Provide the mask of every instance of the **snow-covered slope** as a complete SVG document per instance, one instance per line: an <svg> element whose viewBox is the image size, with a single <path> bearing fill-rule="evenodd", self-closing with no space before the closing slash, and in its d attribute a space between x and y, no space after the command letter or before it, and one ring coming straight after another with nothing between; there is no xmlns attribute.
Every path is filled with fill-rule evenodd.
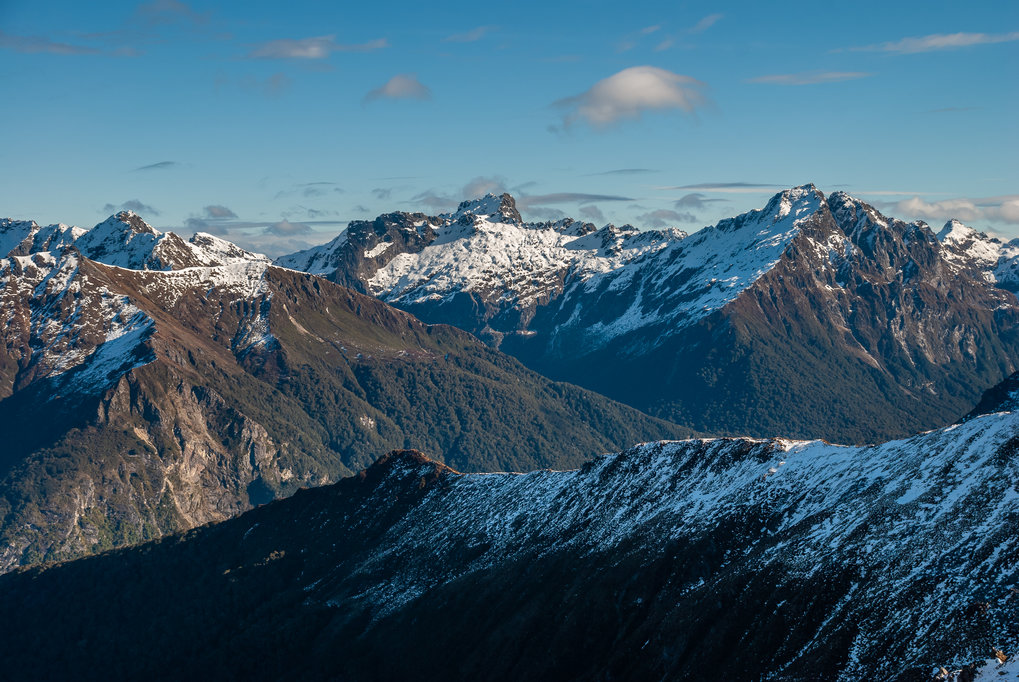
<svg viewBox="0 0 1019 682"><path fill-rule="evenodd" d="M570 318L558 322L555 334L571 334L571 352L577 352L576 342L580 338L580 351L603 346L621 335L651 326L660 331L653 336L656 343L723 307L774 267L792 240L800 234L803 223L813 217L824 204L824 196L811 184L780 193L765 207L706 228L685 239L672 241L666 249L642 254L626 267L612 268L575 286L560 305L561 310L572 310Z"/></svg>
<svg viewBox="0 0 1019 682"><path fill-rule="evenodd" d="M245 261L256 261L268 263L268 257L246 251L227 241L205 233L195 234L188 242L173 232L163 233L151 227L139 216L130 211L124 211L110 217L76 239L73 245L85 256L106 264L137 270L168 270L199 266L210 266Z"/></svg>
<svg viewBox="0 0 1019 682"><path fill-rule="evenodd" d="M4 325L0 333L6 348L5 361L0 369L0 398L37 380L57 377L82 365L87 366L66 389L72 391L99 392L108 386L107 374L120 374L152 359L152 353L143 346L152 331L152 320L125 296L110 290L100 274L90 267L83 268L79 255L68 252L58 256L47 251L0 260L0 308L4 313Z"/></svg>
<svg viewBox="0 0 1019 682"><path fill-rule="evenodd" d="M182 296L222 297L226 302L253 301L267 292L264 280L269 261L238 258L225 265L138 274L127 288L121 286L117 273L72 251L56 254L46 251L0 260L0 309L6 314L0 335L7 350L0 371L0 398L41 379L54 379L80 366L85 366L62 391L99 394L126 372L155 359L146 342L154 330L153 318L130 300L135 292L171 315ZM248 323L250 333L241 341L249 346L272 341L258 312L254 310Z"/></svg>
<svg viewBox="0 0 1019 682"><path fill-rule="evenodd" d="M89 633L125 653L111 665L102 651L89 651L99 669L120 665L136 672L162 663L148 651L177 649L191 628L232 633L228 642L204 642L193 664L201 668L263 646L265 631L290 633L275 643L271 661L301 679L330 678L339 663L353 679L419 679L932 680L943 667L952 680L999 679L1015 671L1019 645L1019 412L989 412L946 428L875 446L845 448L820 441L734 438L654 442L595 459L578 470L464 475L412 451L392 452L356 477L258 509L238 519L196 530L180 540L7 578L0 594L13 611L31 604L25 640L57 626L57 646L73 647L76 616L53 618L67 609L61 588L85 605L113 604L89 620ZM17 641L3 640L0 653L18 657ZM119 606L127 580L132 601ZM158 625L145 614L160 612Z"/></svg>
<svg viewBox="0 0 1019 682"><path fill-rule="evenodd" d="M601 228L569 219L543 223L524 223L510 195L490 195L461 203L456 211L433 217L422 214L391 213L370 221L355 221L331 243L277 259L276 264L316 273L374 295L431 321L451 321L473 332L527 332L527 322L538 308L558 298L567 282L586 280L597 274L614 270L643 254L659 249L687 235L677 230L642 232L629 226Z"/></svg>
<svg viewBox="0 0 1019 682"><path fill-rule="evenodd" d="M1013 291L1019 290L1019 238L1004 243L999 239L979 231L956 220L949 220L938 234L938 239L945 248L945 258L954 264L975 266L981 270L988 281Z"/></svg>
<svg viewBox="0 0 1019 682"><path fill-rule="evenodd" d="M482 301L499 303L506 302L523 310L537 301L546 302L559 293L565 281L574 278L587 279L598 273L611 271L645 253L659 250L670 242L686 236L680 232L642 232L629 226L620 228L610 225L601 229L567 220L550 223L527 223L506 218L502 213L492 210L495 197L490 195L475 202L464 202L457 212L440 216L445 222L438 229L435 241L418 253L403 253L395 256L367 282L369 290L387 302L409 305L452 298L460 293L478 294Z"/></svg>
<svg viewBox="0 0 1019 682"><path fill-rule="evenodd" d="M58 224L41 227L33 221L18 221L8 218L0 219L0 258L23 255L44 251L58 251L70 245L87 231L81 228Z"/></svg>
<svg viewBox="0 0 1019 682"><path fill-rule="evenodd" d="M318 275L328 275L339 267L338 253L340 248L346 241L346 232L341 232L338 236L327 243L280 257L275 260L275 264L283 267Z"/></svg>

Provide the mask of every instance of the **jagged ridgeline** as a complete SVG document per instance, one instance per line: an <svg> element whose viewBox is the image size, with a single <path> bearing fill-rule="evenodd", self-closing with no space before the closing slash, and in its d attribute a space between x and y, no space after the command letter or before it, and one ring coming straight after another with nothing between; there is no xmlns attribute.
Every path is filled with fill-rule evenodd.
<svg viewBox="0 0 1019 682"><path fill-rule="evenodd" d="M271 266L267 260L210 235L197 235L189 241L154 230L133 214L122 213L91 230L8 221L0 222L0 303L5 317L0 346L0 571L24 563L77 556L219 520L302 487L325 484L366 466L381 452L406 446L426 449L458 469L474 471L517 470L577 465L589 456L646 440L687 435L691 432L574 386L551 382L452 326L430 326L377 300L308 274Z"/></svg>
<svg viewBox="0 0 1019 682"><path fill-rule="evenodd" d="M1003 243L952 220L938 236L925 223L899 221L840 191L826 196L811 184L778 193L766 206L688 235L681 231L593 225L566 219L549 223L523 223L509 195L464 202L455 213L436 216L392 212L371 221L355 221L331 243L278 259L289 267L315 272L377 296L427 321L451 323L474 333L548 376L574 382L656 415L712 433L825 438L839 442L874 442L948 424L970 409L982 392L1019 367L1019 301L1016 297L1019 243Z"/></svg>
<svg viewBox="0 0 1019 682"><path fill-rule="evenodd" d="M589 462L578 470L466 476L413 452L392 453L355 478L297 494L235 518L137 548L0 577L0 622L18 624L0 639L0 656L8 679L126 678L512 680L931 680L940 667L960 673L950 679L1015 680L1019 650L1019 413L993 411L1016 404L1015 381L983 402L986 410L955 426L874 447L845 447L814 441L723 439L647 444Z"/></svg>

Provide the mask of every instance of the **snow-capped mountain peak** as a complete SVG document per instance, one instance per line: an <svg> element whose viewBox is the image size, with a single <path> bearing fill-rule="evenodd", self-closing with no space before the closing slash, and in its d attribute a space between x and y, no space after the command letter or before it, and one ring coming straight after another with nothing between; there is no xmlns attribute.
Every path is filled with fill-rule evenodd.
<svg viewBox="0 0 1019 682"><path fill-rule="evenodd" d="M138 215L130 211L123 211L111 216L87 232L75 241L75 245L85 257L112 265L133 269L171 269L170 265L156 253L165 236L150 226Z"/></svg>
<svg viewBox="0 0 1019 682"><path fill-rule="evenodd" d="M944 226L941 231L938 232L937 237L940 242L944 244L962 244L977 237L978 231L971 227L965 225L957 219L950 219Z"/></svg>
<svg viewBox="0 0 1019 682"><path fill-rule="evenodd" d="M27 220L15 220L8 218L0 219L0 258L19 255L26 255L42 251L58 251L74 242L77 238L86 233L84 229L61 224L55 224L41 227L35 221Z"/></svg>
<svg viewBox="0 0 1019 682"><path fill-rule="evenodd" d="M515 201L511 195L507 193L496 195L489 193L482 197L461 202L456 211L440 216L452 222L473 222L472 218L479 218L488 222L518 225L522 225L523 221L516 207Z"/></svg>
<svg viewBox="0 0 1019 682"><path fill-rule="evenodd" d="M78 227L58 224L41 227L33 221L0 219L0 258L51 252L58 253L71 246L82 256L105 264L133 270L178 270L183 268L216 266L242 262L270 263L265 255L250 252L228 241L207 233L197 233L187 241L173 232L162 232L149 225L137 214L131 211L123 211L113 215L89 230Z"/></svg>
<svg viewBox="0 0 1019 682"><path fill-rule="evenodd" d="M204 266L212 266L254 261L268 263L270 258L262 254L248 251L229 241L208 233L197 232L188 241L197 260Z"/></svg>
<svg viewBox="0 0 1019 682"><path fill-rule="evenodd" d="M981 271L986 280L1006 289L1015 290L1019 289L1019 240L1004 242L993 236L970 227L954 219L948 221L936 236L942 246L944 258L956 267L975 267Z"/></svg>

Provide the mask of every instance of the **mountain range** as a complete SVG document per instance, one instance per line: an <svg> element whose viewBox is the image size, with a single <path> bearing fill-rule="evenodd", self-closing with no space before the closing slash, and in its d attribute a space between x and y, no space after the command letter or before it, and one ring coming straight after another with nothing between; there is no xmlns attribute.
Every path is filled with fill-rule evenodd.
<svg viewBox="0 0 1019 682"><path fill-rule="evenodd" d="M849 447L818 441L729 438L650 443L591 460L576 470L504 474L462 474L415 451L393 451L359 474L179 536L53 567L25 569L0 578L0 622L18 624L0 639L0 656L11 679L214 677L228 679L523 679L998 680L1019 675L1019 484L1019 388L1019 375L986 396L980 408L955 425L879 446Z"/></svg>
<svg viewBox="0 0 1019 682"><path fill-rule="evenodd" d="M370 464L382 451L414 445L428 449L452 466L473 471L516 470L577 465L593 453L612 451L639 441L690 435L689 431L574 386L550 381L451 326L429 326L381 302L315 276L282 268L211 235L199 234L188 240L152 229L136 215L125 211L88 230L7 220L0 223L0 305L5 321L0 333L0 413L4 442L0 458L0 571L45 560L66 559L221 520L302 487L332 482Z"/></svg>
<svg viewBox="0 0 1019 682"><path fill-rule="evenodd" d="M1019 356L1018 242L1005 243L951 220L938 235L925 223L899 221L840 191L827 196L811 184L777 193L767 205L688 235L676 229L644 231L572 221L524 223L510 194L465 201L451 214L389 213L371 221L355 221L330 243L276 259L283 266L314 273L372 295L430 322L450 323L473 333L545 375L587 387L650 413L710 433L822 438L851 443L874 442L944 425L963 415L985 390L1016 370Z"/></svg>
<svg viewBox="0 0 1019 682"><path fill-rule="evenodd" d="M4 679L130 678L319 679L998 679L1019 675L1019 464L1019 335L1019 248L952 220L940 231L888 217L858 199L806 185L778 193L766 206L696 232L522 220L509 194L466 201L450 214L393 213L353 223L330 243L272 261L212 235L163 233L126 211L90 229L0 220L0 426L0 623Z"/></svg>

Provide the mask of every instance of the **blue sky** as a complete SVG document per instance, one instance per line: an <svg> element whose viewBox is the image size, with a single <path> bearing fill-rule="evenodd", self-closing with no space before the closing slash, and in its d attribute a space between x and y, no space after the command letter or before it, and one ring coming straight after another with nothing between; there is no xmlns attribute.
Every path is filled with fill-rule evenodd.
<svg viewBox="0 0 1019 682"><path fill-rule="evenodd" d="M157 227L185 232L204 229L275 255L326 240L350 221L392 210L438 212L482 191L511 191L528 219L571 217L649 227L671 224L689 231L763 204L777 189L811 181L827 192L843 189L902 219L925 219L937 228L950 216L1012 238L1019 229L1019 2L705 3L701 2L555 3L334 3L114 2L95 3L0 0L0 78L5 96L0 112L0 215L91 226L121 207L132 208Z"/></svg>

